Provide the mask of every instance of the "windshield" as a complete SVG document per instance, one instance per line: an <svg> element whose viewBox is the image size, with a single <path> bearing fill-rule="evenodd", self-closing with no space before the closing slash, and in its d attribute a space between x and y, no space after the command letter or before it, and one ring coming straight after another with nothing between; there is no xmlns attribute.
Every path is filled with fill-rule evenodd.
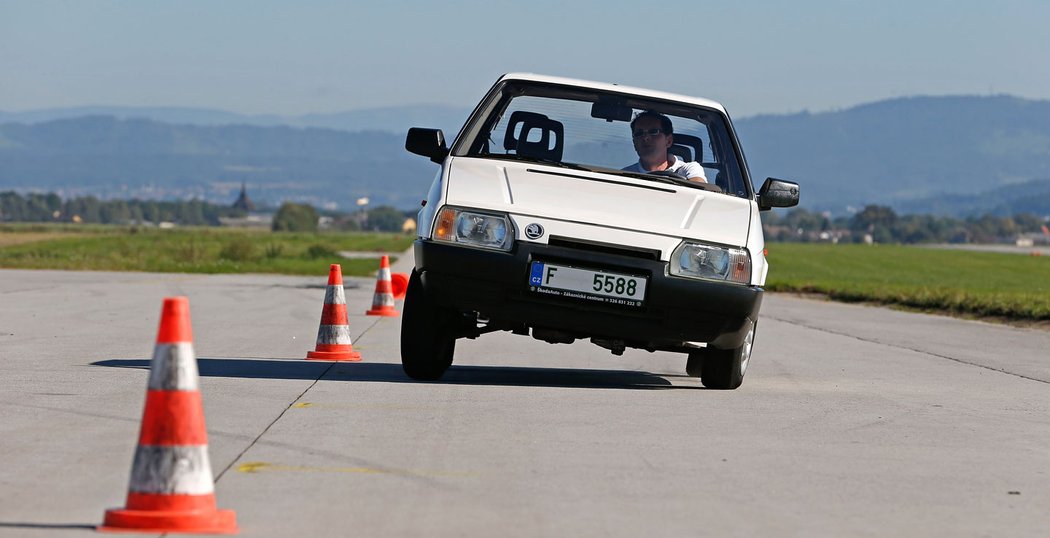
<svg viewBox="0 0 1050 538"><path fill-rule="evenodd" d="M651 143L660 143L661 157L665 146L668 162L682 161L677 170L678 176L693 178L700 175L727 194L750 198L752 190L747 184L724 115L719 111L688 104L655 100L588 89L519 81L510 81L497 88L479 108L453 149L453 155L539 162L559 166L640 177L652 180L685 184L680 177L654 176L641 165L639 156ZM639 121L632 133L631 121L643 112L650 117ZM667 123L659 119L660 114L670 121L670 135L664 138Z"/></svg>

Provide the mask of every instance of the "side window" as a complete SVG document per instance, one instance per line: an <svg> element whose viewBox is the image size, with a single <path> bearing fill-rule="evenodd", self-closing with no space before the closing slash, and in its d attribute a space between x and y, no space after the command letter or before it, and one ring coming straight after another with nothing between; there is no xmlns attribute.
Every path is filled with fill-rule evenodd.
<svg viewBox="0 0 1050 538"><path fill-rule="evenodd" d="M723 122L713 122L711 126L712 140L711 138L715 175L709 176L709 180L722 187L725 193L736 196L745 198L749 196L749 190L745 185L744 175L736 155L736 150L726 126ZM705 162L705 171L708 165Z"/></svg>
<svg viewBox="0 0 1050 538"><path fill-rule="evenodd" d="M697 120L688 118L674 118L675 125L674 144L671 151L683 159L687 156L704 166L705 175L710 183L718 184L727 192L735 194L735 190L727 189L728 176L724 173L725 165L720 152L716 151L718 145L713 142L716 130ZM689 148L690 152L682 151L682 146Z"/></svg>
<svg viewBox="0 0 1050 538"><path fill-rule="evenodd" d="M699 151L693 148L693 159L703 165L708 181L721 187L725 193L741 197L747 197L747 190L744 186L741 172L736 160L734 150L723 122L719 119L713 119L708 123L688 118L672 118L675 124L674 146L700 147ZM684 159L686 152L672 147L672 151Z"/></svg>
<svg viewBox="0 0 1050 538"><path fill-rule="evenodd" d="M672 147L672 151L680 157L689 156L689 160L698 162L702 164L713 164L717 162L711 146L711 137L708 127L704 124L691 119L683 118L672 118L674 125L674 146L681 146L689 150L688 153L680 148Z"/></svg>

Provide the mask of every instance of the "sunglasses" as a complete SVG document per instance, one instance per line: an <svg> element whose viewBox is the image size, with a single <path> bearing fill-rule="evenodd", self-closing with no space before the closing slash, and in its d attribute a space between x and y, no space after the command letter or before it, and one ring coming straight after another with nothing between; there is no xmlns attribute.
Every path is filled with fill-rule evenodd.
<svg viewBox="0 0 1050 538"><path fill-rule="evenodd" d="M648 136L652 137L663 133L663 130L659 128L654 128L650 129L635 129L633 132L633 138L640 138L644 136Z"/></svg>

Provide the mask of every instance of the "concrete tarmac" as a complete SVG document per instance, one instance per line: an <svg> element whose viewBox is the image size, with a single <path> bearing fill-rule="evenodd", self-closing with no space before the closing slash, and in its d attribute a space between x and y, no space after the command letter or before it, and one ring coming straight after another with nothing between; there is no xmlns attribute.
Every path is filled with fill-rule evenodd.
<svg viewBox="0 0 1050 538"><path fill-rule="evenodd" d="M710 391L684 373L684 356L631 350L620 358L586 342L556 346L501 332L458 342L455 364L439 383L412 382L399 365L399 319L363 316L371 303L374 279L348 279L347 301L355 347L365 358L360 364L303 361L314 345L328 270L320 266L317 277L200 275L0 270L0 536L90 536L106 509L124 505L162 297L186 294L190 304L219 507L236 510L242 536L1045 536L1050 532L1050 332L768 294L748 375L737 391ZM393 269L407 272L412 260L404 257Z"/></svg>

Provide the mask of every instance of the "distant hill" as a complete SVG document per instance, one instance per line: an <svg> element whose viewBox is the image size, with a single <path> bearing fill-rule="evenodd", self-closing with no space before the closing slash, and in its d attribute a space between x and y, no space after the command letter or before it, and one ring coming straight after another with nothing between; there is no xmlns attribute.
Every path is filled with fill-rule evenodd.
<svg viewBox="0 0 1050 538"><path fill-rule="evenodd" d="M1021 183L1006 185L974 195L947 194L896 203L897 210L902 213L931 213L958 217L965 216L991 214L999 216L1009 216L1021 213L1030 213L1043 216L1050 215L1050 179L1040 179Z"/></svg>
<svg viewBox="0 0 1050 538"><path fill-rule="evenodd" d="M802 185L805 206L842 213L848 206L859 207L871 203L910 208L918 212L952 209L934 201L946 195L967 196L1050 176L1050 101L1034 101L1005 96L983 97L915 97L884 101L833 112L745 118L735 123L757 186L768 175L798 180ZM1043 200L1043 211L1050 214L1050 200Z"/></svg>
<svg viewBox="0 0 1050 538"><path fill-rule="evenodd" d="M82 106L78 107L52 108L19 112L0 111L0 123L17 123L34 124L92 116L110 116L120 119L145 119L174 124L209 125L232 125L237 124L267 126L285 125L289 123L288 119L277 115L246 115L213 109L178 107L132 107L110 106Z"/></svg>
<svg viewBox="0 0 1050 538"><path fill-rule="evenodd" d="M440 127L452 139L470 111L453 107L419 105L293 117L247 116L212 110L173 108L99 108L0 113L0 189L48 190L113 197L202 197L210 201L234 200L241 182L247 182L252 198L266 204L288 199L344 207L360 196L406 209L417 206L438 167L403 150L404 134L409 126ZM870 204L890 205L900 212L962 215L987 212L1004 214L1021 211L1050 215L1050 101L1034 101L1005 96L904 97L831 112L756 116L735 121L757 187L768 176L797 180L803 187L803 208L843 213Z"/></svg>
<svg viewBox="0 0 1050 538"><path fill-rule="evenodd" d="M16 123L35 124L91 116L111 116L118 119L143 119L173 124L209 126L242 125L270 127L274 126L315 127L351 131L387 131L404 134L413 126L443 128L450 137L455 135L466 119L470 109L443 105L420 105L363 109L333 113L294 116L238 114L220 110L178 107L126 107L102 106L59 108L20 112L0 112L0 123Z"/></svg>
<svg viewBox="0 0 1050 538"><path fill-rule="evenodd" d="M210 201L233 203L242 182L247 184L251 197L259 203L275 205L286 199L307 202L320 207L351 209L356 198L369 197L373 204L389 204L401 208L417 207L438 168L431 162L409 154L403 149L404 135L378 131L351 132L317 128L175 125L146 120L120 120L104 115L33 124L0 124L0 189L54 191L67 195L93 195L110 198L201 198Z"/></svg>

